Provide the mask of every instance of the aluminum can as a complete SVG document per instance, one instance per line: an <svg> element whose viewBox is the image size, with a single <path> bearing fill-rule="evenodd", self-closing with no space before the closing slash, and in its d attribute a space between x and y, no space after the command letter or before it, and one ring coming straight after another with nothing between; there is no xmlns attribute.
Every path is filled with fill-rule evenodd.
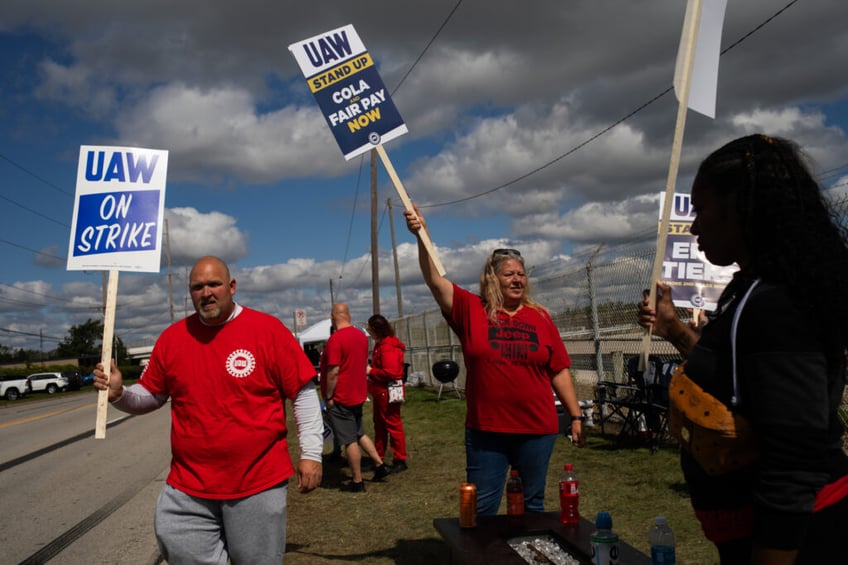
<svg viewBox="0 0 848 565"><path fill-rule="evenodd" d="M476 484L463 482L460 487L460 505L459 522L460 528L472 528L476 527L477 502L477 497Z"/></svg>

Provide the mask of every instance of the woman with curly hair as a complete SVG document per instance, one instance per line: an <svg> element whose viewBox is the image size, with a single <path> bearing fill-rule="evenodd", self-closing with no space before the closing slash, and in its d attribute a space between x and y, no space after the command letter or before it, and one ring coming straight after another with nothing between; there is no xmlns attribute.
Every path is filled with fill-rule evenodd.
<svg viewBox="0 0 848 565"><path fill-rule="evenodd" d="M525 510L542 512L548 464L559 429L558 417L553 397L554 392L572 418L572 441L579 446L585 445L580 409L569 370L571 362L557 329L546 310L530 298L527 275L521 253L513 249L496 249L488 256L480 278L480 295L474 295L439 274L421 240L421 230L426 230L426 222L417 207L405 212L408 229L418 238L419 262L424 279L448 323L461 342L466 370L466 466L467 480L477 485L477 509L479 515L492 515L498 512L509 467L517 469L524 485Z"/></svg>
<svg viewBox="0 0 848 565"><path fill-rule="evenodd" d="M396 337L394 329L389 321L382 315L374 314L368 320L365 328L375 343L366 372L368 376L368 391L372 399L375 447L380 457L384 458L387 446L391 446L392 454L391 473L397 473L407 469L407 455L405 431L401 417L401 403L389 403L388 386L393 382L402 381L404 374L404 359L405 345Z"/></svg>
<svg viewBox="0 0 848 565"><path fill-rule="evenodd" d="M705 534L716 545L722 563L823 563L845 554L844 527L848 522L848 458L842 449L843 427L837 414L845 386L845 356L848 343L848 255L846 231L836 221L794 142L758 134L736 139L709 155L698 168L691 195L696 214L691 230L710 263L722 266L736 264L740 266L700 334L676 317L669 287L657 281L657 308L650 309L646 300L640 304L640 323L670 342L688 359L681 372L748 424L750 430L749 461L740 468L726 470L686 446L695 439L682 434L681 465L691 496L691 502Z"/></svg>

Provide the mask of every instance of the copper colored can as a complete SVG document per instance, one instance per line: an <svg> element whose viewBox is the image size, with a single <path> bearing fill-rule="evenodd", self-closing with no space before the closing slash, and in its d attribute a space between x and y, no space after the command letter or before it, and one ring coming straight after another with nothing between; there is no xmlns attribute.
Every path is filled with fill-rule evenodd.
<svg viewBox="0 0 848 565"><path fill-rule="evenodd" d="M461 528L472 528L476 527L477 502L477 496L476 485L472 483L467 483L463 482L460 487L460 505L459 524Z"/></svg>

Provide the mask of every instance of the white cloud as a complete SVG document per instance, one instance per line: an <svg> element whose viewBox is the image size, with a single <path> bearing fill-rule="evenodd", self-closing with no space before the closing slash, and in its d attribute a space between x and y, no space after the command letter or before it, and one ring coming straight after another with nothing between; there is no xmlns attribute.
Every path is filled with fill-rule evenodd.
<svg viewBox="0 0 848 565"><path fill-rule="evenodd" d="M176 264L190 265L198 258L205 255L215 255L229 262L233 262L245 256L248 251L248 237L236 224L236 219L221 212L200 213L197 209L188 207L167 209L166 216L170 238L170 251L172 261Z"/></svg>

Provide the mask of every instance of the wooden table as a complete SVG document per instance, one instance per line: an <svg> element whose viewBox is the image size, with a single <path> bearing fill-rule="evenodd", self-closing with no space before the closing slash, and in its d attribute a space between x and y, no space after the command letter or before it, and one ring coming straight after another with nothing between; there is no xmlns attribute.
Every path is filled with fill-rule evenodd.
<svg viewBox="0 0 848 565"><path fill-rule="evenodd" d="M566 551L582 563L591 564L592 551L590 537L595 528L593 523L583 517L578 525L568 526L559 523L559 512L546 512L542 513L526 513L519 524L506 515L478 516L476 529L460 529L458 518L436 518L433 522L435 528L450 547L451 555L451 563L471 565L496 565L525 564L524 560L506 543L513 538L534 535L549 535L556 539ZM619 564L650 565L651 559L628 544L619 542L620 555Z"/></svg>

